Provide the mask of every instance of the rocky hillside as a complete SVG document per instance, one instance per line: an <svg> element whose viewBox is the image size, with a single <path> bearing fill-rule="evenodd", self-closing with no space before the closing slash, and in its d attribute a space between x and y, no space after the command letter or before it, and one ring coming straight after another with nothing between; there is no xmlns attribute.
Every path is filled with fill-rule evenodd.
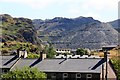
<svg viewBox="0 0 120 80"><path fill-rule="evenodd" d="M118 31L120 32L120 19L117 20L115 20L107 23L110 23L113 27L114 28Z"/></svg>
<svg viewBox="0 0 120 80"><path fill-rule="evenodd" d="M103 46L108 45L114 45L118 44L118 31L116 31L113 27L113 26L108 23L103 23L99 21L94 19L91 17L80 17L71 19L67 18L57 17L53 19L43 20L37 19L33 20L33 23L35 27L39 33L39 37L42 38L43 41L46 41L52 43L55 47L60 48L84 48L95 49L99 49Z"/></svg>
<svg viewBox="0 0 120 80"><path fill-rule="evenodd" d="M7 14L2 14L4 15L0 15L1 16L2 24L3 25L0 25L1 30L2 28L2 36L0 36L0 38L1 42L12 41L28 42L35 44L40 44L41 41L40 40L37 36L37 34L36 30L33 25L31 20L26 18L14 18Z"/></svg>

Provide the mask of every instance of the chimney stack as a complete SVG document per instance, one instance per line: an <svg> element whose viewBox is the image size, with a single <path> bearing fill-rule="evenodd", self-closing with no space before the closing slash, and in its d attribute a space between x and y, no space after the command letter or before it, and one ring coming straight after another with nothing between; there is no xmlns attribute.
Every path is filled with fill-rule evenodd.
<svg viewBox="0 0 120 80"><path fill-rule="evenodd" d="M21 50L20 52L19 50L18 57L27 58L27 51L25 50Z"/></svg>
<svg viewBox="0 0 120 80"><path fill-rule="evenodd" d="M46 53L43 52L45 51L41 51L40 54L40 59L43 60L46 58Z"/></svg>
<svg viewBox="0 0 120 80"><path fill-rule="evenodd" d="M25 49L24 54L24 58L27 58L27 51Z"/></svg>

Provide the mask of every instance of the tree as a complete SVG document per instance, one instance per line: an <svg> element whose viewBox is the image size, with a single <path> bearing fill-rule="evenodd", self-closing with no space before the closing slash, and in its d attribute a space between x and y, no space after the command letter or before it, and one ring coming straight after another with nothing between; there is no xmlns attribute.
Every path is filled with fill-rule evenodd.
<svg viewBox="0 0 120 80"><path fill-rule="evenodd" d="M40 56L40 54L29 53L27 56L27 58L39 58Z"/></svg>
<svg viewBox="0 0 120 80"><path fill-rule="evenodd" d="M46 74L42 72L41 72L36 68L24 67L21 69L17 69L13 71L11 71L7 73L1 75L1 78L4 80L42 80L40 79L45 80L46 78Z"/></svg>
<svg viewBox="0 0 120 80"><path fill-rule="evenodd" d="M80 48L78 48L76 52L78 56L79 55L83 55L87 54L87 50Z"/></svg>
<svg viewBox="0 0 120 80"><path fill-rule="evenodd" d="M50 45L45 47L43 51L43 52L47 54L47 58L54 58L54 55L56 55L56 52L51 44Z"/></svg>
<svg viewBox="0 0 120 80"><path fill-rule="evenodd" d="M111 60L114 67L117 74L118 80L120 80L120 58L118 57L113 57Z"/></svg>

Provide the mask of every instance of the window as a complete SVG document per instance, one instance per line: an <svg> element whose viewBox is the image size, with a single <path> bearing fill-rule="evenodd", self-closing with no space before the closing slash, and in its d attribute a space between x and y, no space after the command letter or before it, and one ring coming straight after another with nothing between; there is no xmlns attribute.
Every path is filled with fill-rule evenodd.
<svg viewBox="0 0 120 80"><path fill-rule="evenodd" d="M3 69L3 73L5 73L9 71L7 69Z"/></svg>
<svg viewBox="0 0 120 80"><path fill-rule="evenodd" d="M68 76L68 74L67 73L63 73L63 78L67 78Z"/></svg>
<svg viewBox="0 0 120 80"><path fill-rule="evenodd" d="M87 74L87 78L92 78L92 74Z"/></svg>
<svg viewBox="0 0 120 80"><path fill-rule="evenodd" d="M56 78L56 74L54 73L52 73L51 78Z"/></svg>
<svg viewBox="0 0 120 80"><path fill-rule="evenodd" d="M81 78L81 74L79 73L77 73L76 76L76 78Z"/></svg>

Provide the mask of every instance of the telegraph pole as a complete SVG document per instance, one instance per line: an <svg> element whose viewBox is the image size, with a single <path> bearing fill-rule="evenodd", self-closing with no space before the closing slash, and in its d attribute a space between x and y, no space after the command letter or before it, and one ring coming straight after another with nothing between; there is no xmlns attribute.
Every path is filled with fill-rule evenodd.
<svg viewBox="0 0 120 80"><path fill-rule="evenodd" d="M107 77L108 72L107 74L108 68L108 63L107 65L108 57L107 58L108 51L106 49L104 53L104 57L106 64L106 71L105 80L107 80L108 75Z"/></svg>
<svg viewBox="0 0 120 80"><path fill-rule="evenodd" d="M102 80L104 80L104 64L102 64Z"/></svg>

